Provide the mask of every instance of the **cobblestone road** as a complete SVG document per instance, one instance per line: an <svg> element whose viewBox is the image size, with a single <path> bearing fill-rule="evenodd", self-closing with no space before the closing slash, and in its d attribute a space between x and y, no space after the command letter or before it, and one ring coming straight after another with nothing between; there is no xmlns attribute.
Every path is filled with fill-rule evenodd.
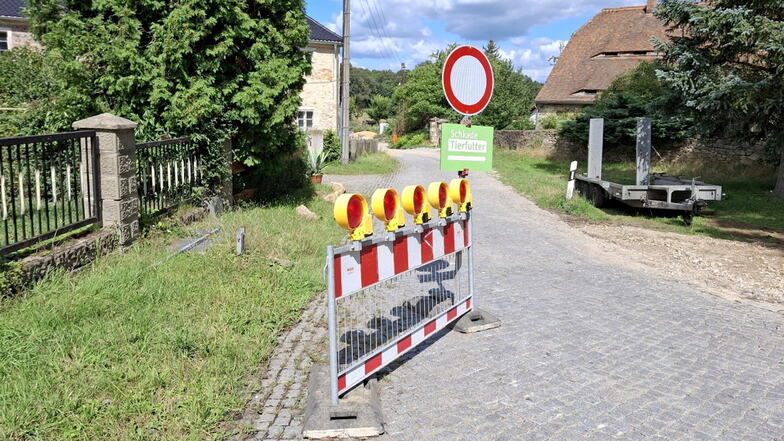
<svg viewBox="0 0 784 441"><path fill-rule="evenodd" d="M383 440L709 440L784 441L784 316L749 305L735 303L611 265L588 253L588 237L576 232L550 213L542 211L491 176L477 173L470 177L476 203L475 222L477 304L502 319L503 327L477 334L442 333L427 341L426 347L392 369L380 382L387 432ZM383 177L334 177L352 191L369 195L373 189L384 186L398 187L454 177L438 171L437 151L392 151L403 164L399 172ZM297 429L288 428L284 417L274 434L260 430L256 439L270 439L283 434L290 438ZM323 344L322 340L310 339L299 346ZM289 374L301 378L301 371Z"/></svg>

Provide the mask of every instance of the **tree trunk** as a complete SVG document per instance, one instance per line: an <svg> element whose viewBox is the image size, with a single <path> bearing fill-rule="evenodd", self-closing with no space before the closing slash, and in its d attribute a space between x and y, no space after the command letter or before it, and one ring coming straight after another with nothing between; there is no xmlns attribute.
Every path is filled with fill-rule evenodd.
<svg viewBox="0 0 784 441"><path fill-rule="evenodd" d="M781 158L777 173L777 178L776 185L774 191L774 196L780 198L784 198L784 149L782 149Z"/></svg>

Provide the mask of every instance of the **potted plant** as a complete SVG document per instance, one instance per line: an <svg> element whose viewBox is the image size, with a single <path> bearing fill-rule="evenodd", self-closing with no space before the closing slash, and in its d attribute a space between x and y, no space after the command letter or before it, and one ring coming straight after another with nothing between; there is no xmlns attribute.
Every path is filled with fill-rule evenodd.
<svg viewBox="0 0 784 441"><path fill-rule="evenodd" d="M316 184L321 184L323 177L323 172L326 165L326 152L322 150L322 151L318 153L308 150L308 174L312 182Z"/></svg>

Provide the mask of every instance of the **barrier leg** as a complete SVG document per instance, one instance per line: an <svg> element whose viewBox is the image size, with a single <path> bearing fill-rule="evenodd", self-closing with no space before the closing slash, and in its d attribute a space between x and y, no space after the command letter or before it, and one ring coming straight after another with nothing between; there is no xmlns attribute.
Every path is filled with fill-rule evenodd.
<svg viewBox="0 0 784 441"><path fill-rule="evenodd" d="M337 326L335 298L334 259L334 248L330 245L327 250L327 291L329 348L330 391L331 402L334 406L338 404L338 369L336 332Z"/></svg>

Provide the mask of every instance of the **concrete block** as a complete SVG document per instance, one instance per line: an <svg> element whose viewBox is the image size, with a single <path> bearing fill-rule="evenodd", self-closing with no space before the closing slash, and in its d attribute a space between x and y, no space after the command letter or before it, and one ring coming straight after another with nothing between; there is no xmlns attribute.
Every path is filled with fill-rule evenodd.
<svg viewBox="0 0 784 441"><path fill-rule="evenodd" d="M137 196L137 179L136 175L129 175L125 176L101 176L101 194L104 199L111 199L118 200L126 198L130 196Z"/></svg>
<svg viewBox="0 0 784 441"><path fill-rule="evenodd" d="M358 386L351 391L335 407L331 403L330 394L329 369L327 365L315 365L311 371L308 393L308 400L304 415L304 421L302 433L304 438L312 439L333 438L362 438L378 436L384 433L383 418L381 411L377 385L375 379L368 381L366 386Z"/></svg>
<svg viewBox="0 0 784 441"><path fill-rule="evenodd" d="M139 213L139 198L127 198L122 200L106 200L102 201L102 220L104 226L112 224L122 224L126 221L138 217Z"/></svg>
<svg viewBox="0 0 784 441"><path fill-rule="evenodd" d="M487 312L480 309L476 309L466 314L455 322L453 330L463 333L472 333L479 332L495 328L500 327L502 323L498 318Z"/></svg>
<svg viewBox="0 0 784 441"><path fill-rule="evenodd" d="M140 227L138 219L134 219L128 222L119 226L119 240L121 245L127 245L135 241L139 237L140 233Z"/></svg>

